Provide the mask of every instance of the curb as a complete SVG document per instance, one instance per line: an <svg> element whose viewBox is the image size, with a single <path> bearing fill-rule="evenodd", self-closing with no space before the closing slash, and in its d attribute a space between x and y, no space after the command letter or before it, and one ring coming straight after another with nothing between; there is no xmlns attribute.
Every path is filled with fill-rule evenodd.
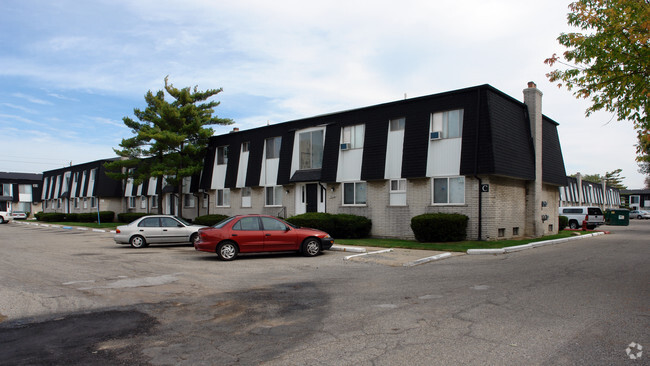
<svg viewBox="0 0 650 366"><path fill-rule="evenodd" d="M87 227L67 226L57 225L53 224L49 224L25 222L19 222L19 224L26 225L30 225L44 227L48 227L67 230L75 230L73 229L84 231L89 231L101 233L105 233L107 232L115 234L117 232L114 230L97 229L95 228L91 229Z"/></svg>
<svg viewBox="0 0 650 366"><path fill-rule="evenodd" d="M537 242L516 246L502 248L496 249L471 249L467 250L467 254L473 255L492 254L503 254L513 252L545 246L550 245L558 244L571 241L584 239L607 234L601 231L574 237L550 240Z"/></svg>
<svg viewBox="0 0 650 366"><path fill-rule="evenodd" d="M371 252L367 252L359 254L352 255L344 257L344 260L348 260L352 258L357 257L373 254L379 254L384 253L391 252L394 250L392 249L384 249L386 250L382 250Z"/></svg>
<svg viewBox="0 0 650 366"><path fill-rule="evenodd" d="M366 248L356 247L350 247L335 245L333 245L329 250L346 252L359 253L363 253L367 252Z"/></svg>
<svg viewBox="0 0 650 366"><path fill-rule="evenodd" d="M439 260L450 257L453 255L449 252L445 252L440 254L428 257L423 258L409 262L403 264L404 267L408 267L415 266L421 264Z"/></svg>

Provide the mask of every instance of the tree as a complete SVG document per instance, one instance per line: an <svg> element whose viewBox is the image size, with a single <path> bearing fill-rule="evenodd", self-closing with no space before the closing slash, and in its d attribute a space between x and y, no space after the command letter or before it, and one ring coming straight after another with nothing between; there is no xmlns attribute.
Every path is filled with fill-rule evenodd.
<svg viewBox="0 0 650 366"><path fill-rule="evenodd" d="M591 98L592 105L586 110L587 116L602 109L616 114L618 120L631 120L637 129L650 128L647 116L650 92L650 0L579 0L568 5L571 11L567 16L568 24L579 28L586 33L562 33L558 38L559 43L569 49L563 55L568 64L555 54L544 62L552 67L556 62L569 67L564 70L556 69L546 75L551 82L558 82L559 87L565 86L569 90L577 89L573 94L578 98Z"/></svg>
<svg viewBox="0 0 650 366"><path fill-rule="evenodd" d="M603 179L606 181L607 186L623 190L628 188L621 182L626 178L620 176L622 169L617 169L611 172L606 172L604 176L602 176L599 174L586 174L581 176L582 180L594 183L601 184ZM576 177L578 175L573 173L572 177Z"/></svg>
<svg viewBox="0 0 650 366"><path fill-rule="evenodd" d="M163 181L176 187L176 191L180 198L183 178L192 176L199 173L203 167L203 161L209 137L215 132L208 125L226 125L234 123L231 119L221 118L212 115L220 102L207 100L223 91L223 88L199 91L198 86L179 89L168 83L168 77L165 77L165 88L154 94L149 90L144 97L148 107L143 110L134 108L134 114L139 121L124 116L123 123L131 129L135 136L123 139L120 145L121 149L113 149L122 159L106 164L106 169L113 171L109 175L115 179L132 179L136 185L151 177L157 177L157 191L162 193ZM162 195L158 195L158 213L162 213ZM165 100L165 92L174 100L170 102Z"/></svg>

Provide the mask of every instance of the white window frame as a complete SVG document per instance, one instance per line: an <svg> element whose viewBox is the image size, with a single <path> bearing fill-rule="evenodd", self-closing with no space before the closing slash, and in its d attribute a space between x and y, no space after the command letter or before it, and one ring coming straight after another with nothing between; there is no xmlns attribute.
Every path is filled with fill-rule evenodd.
<svg viewBox="0 0 650 366"><path fill-rule="evenodd" d="M265 140L265 154L266 159L275 159L280 157L281 145L281 136L277 136L275 137L270 137Z"/></svg>
<svg viewBox="0 0 650 366"><path fill-rule="evenodd" d="M247 208L252 207L252 191L251 187L242 187L241 192L241 207L243 207Z"/></svg>
<svg viewBox="0 0 650 366"><path fill-rule="evenodd" d="M265 189L265 207L282 207L283 191L283 186L266 186ZM273 195L269 195L269 191L270 189ZM273 199L270 202L269 198Z"/></svg>
<svg viewBox="0 0 650 366"><path fill-rule="evenodd" d="M342 128L341 135L341 144L349 144L349 149L359 149L363 148L364 144L365 132L365 124L357 124L359 125L346 126Z"/></svg>
<svg viewBox="0 0 650 366"><path fill-rule="evenodd" d="M147 203L147 197L143 195L140 200L140 208L142 209L146 209Z"/></svg>
<svg viewBox="0 0 650 366"><path fill-rule="evenodd" d="M441 138L445 139L452 138L462 138L463 128L464 109L456 109L455 110L451 110L432 113L430 119L430 124L431 132L438 131L442 132ZM450 115L453 119L453 117L458 116L458 122L453 131L450 130L449 125Z"/></svg>
<svg viewBox="0 0 650 366"><path fill-rule="evenodd" d="M398 131L406 129L405 128L405 124L406 120L403 116L402 118L391 119L389 122L389 131Z"/></svg>
<svg viewBox="0 0 650 366"><path fill-rule="evenodd" d="M153 195L155 196L151 196L151 208L158 208L158 195Z"/></svg>
<svg viewBox="0 0 650 366"><path fill-rule="evenodd" d="M74 208L77 209L79 208L79 203L80 199L81 198L78 197L74 198Z"/></svg>
<svg viewBox="0 0 650 366"><path fill-rule="evenodd" d="M185 193L187 194L183 194L183 207L186 208L194 208L195 206L195 199L194 195L190 193Z"/></svg>
<svg viewBox="0 0 650 366"><path fill-rule="evenodd" d="M216 197L215 201L216 207L230 207L230 189L228 188L224 188L222 189L217 189L216 192Z"/></svg>
<svg viewBox="0 0 650 366"><path fill-rule="evenodd" d="M464 176L450 176L446 177L431 177L431 199L432 205L444 206L455 205L465 205L465 186L466 180ZM458 181L462 181L462 202L450 202L451 192L456 192L455 190L453 191L449 188L450 186L450 180ZM441 181L446 179L446 202L436 202L435 200L436 180Z"/></svg>
<svg viewBox="0 0 650 366"><path fill-rule="evenodd" d="M86 209L88 208L88 199L85 197L84 196L83 203L83 208Z"/></svg>
<svg viewBox="0 0 650 366"><path fill-rule="evenodd" d="M136 197L134 196L129 196L128 199L128 208L130 209L134 209L136 206Z"/></svg>
<svg viewBox="0 0 650 366"><path fill-rule="evenodd" d="M228 147L227 145L225 146L221 146L217 147L217 165L227 165L228 161Z"/></svg>
<svg viewBox="0 0 650 366"><path fill-rule="evenodd" d="M247 141L242 143L242 152L248 152L250 149L250 141Z"/></svg>
<svg viewBox="0 0 650 366"><path fill-rule="evenodd" d="M389 180L389 206L407 206L406 200L407 184L407 179L399 178L401 179L393 179ZM400 203L393 203L399 199Z"/></svg>
<svg viewBox="0 0 650 366"><path fill-rule="evenodd" d="M318 169L322 168L322 164L324 148L325 129L318 129L316 130L308 131L299 133L298 140L299 164L299 169ZM302 137L308 135L309 135L309 151L305 153L302 150ZM319 161L314 161L315 151L314 146L318 146L320 149L320 159L315 159ZM314 139L314 133L320 133L321 137L320 144L315 144ZM304 164L307 159L309 160L308 164ZM303 155L307 154L308 156Z"/></svg>
<svg viewBox="0 0 650 366"><path fill-rule="evenodd" d="M368 198L367 186L367 182L363 181L356 181L352 182L342 182L342 206L366 206ZM353 203L346 203L346 191L345 186L352 184L354 188L353 189L353 195L352 199ZM365 201L361 201L361 197L357 197L360 189L363 189L360 187L365 187Z"/></svg>

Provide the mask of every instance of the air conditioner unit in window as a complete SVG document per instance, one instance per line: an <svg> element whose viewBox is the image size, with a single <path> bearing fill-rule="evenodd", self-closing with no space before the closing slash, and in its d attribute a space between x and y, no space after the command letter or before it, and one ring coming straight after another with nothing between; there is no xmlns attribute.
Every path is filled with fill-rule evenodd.
<svg viewBox="0 0 650 366"><path fill-rule="evenodd" d="M430 140L437 140L442 138L442 132L440 131L434 131L430 133Z"/></svg>
<svg viewBox="0 0 650 366"><path fill-rule="evenodd" d="M340 148L342 150L349 150L350 148L350 143L342 143Z"/></svg>

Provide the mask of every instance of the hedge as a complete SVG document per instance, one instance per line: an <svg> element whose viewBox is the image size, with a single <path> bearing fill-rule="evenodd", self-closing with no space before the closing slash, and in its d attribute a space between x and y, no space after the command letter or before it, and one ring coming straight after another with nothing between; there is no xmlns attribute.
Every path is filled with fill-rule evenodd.
<svg viewBox="0 0 650 366"><path fill-rule="evenodd" d="M307 213L288 218L286 221L298 226L318 229L326 232L335 238L342 239L348 238L352 239L368 237L372 226L372 221L366 217L348 214L311 213Z"/></svg>
<svg viewBox="0 0 650 366"><path fill-rule="evenodd" d="M421 242L441 242L462 241L466 239L467 224L469 219L467 216L460 214L430 213L416 216L411 219L411 227L417 240Z"/></svg>
<svg viewBox="0 0 650 366"><path fill-rule="evenodd" d="M568 217L564 216L559 216L559 226L558 224L559 231L561 231L565 229L568 225Z"/></svg>
<svg viewBox="0 0 650 366"><path fill-rule="evenodd" d="M211 214L213 215L205 215L196 217L192 222L192 223L196 225L200 225L211 226L229 217L230 216L215 214Z"/></svg>
<svg viewBox="0 0 650 366"><path fill-rule="evenodd" d="M97 212L87 213L47 213L39 212L35 214L36 219L40 221L51 222L96 222L98 217ZM113 211L100 211L99 215L101 222L113 222L115 215Z"/></svg>
<svg viewBox="0 0 650 366"><path fill-rule="evenodd" d="M121 213L117 215L117 218L119 222L124 223L129 223L134 221L139 218L149 215L151 215L148 213L131 212L129 213Z"/></svg>

